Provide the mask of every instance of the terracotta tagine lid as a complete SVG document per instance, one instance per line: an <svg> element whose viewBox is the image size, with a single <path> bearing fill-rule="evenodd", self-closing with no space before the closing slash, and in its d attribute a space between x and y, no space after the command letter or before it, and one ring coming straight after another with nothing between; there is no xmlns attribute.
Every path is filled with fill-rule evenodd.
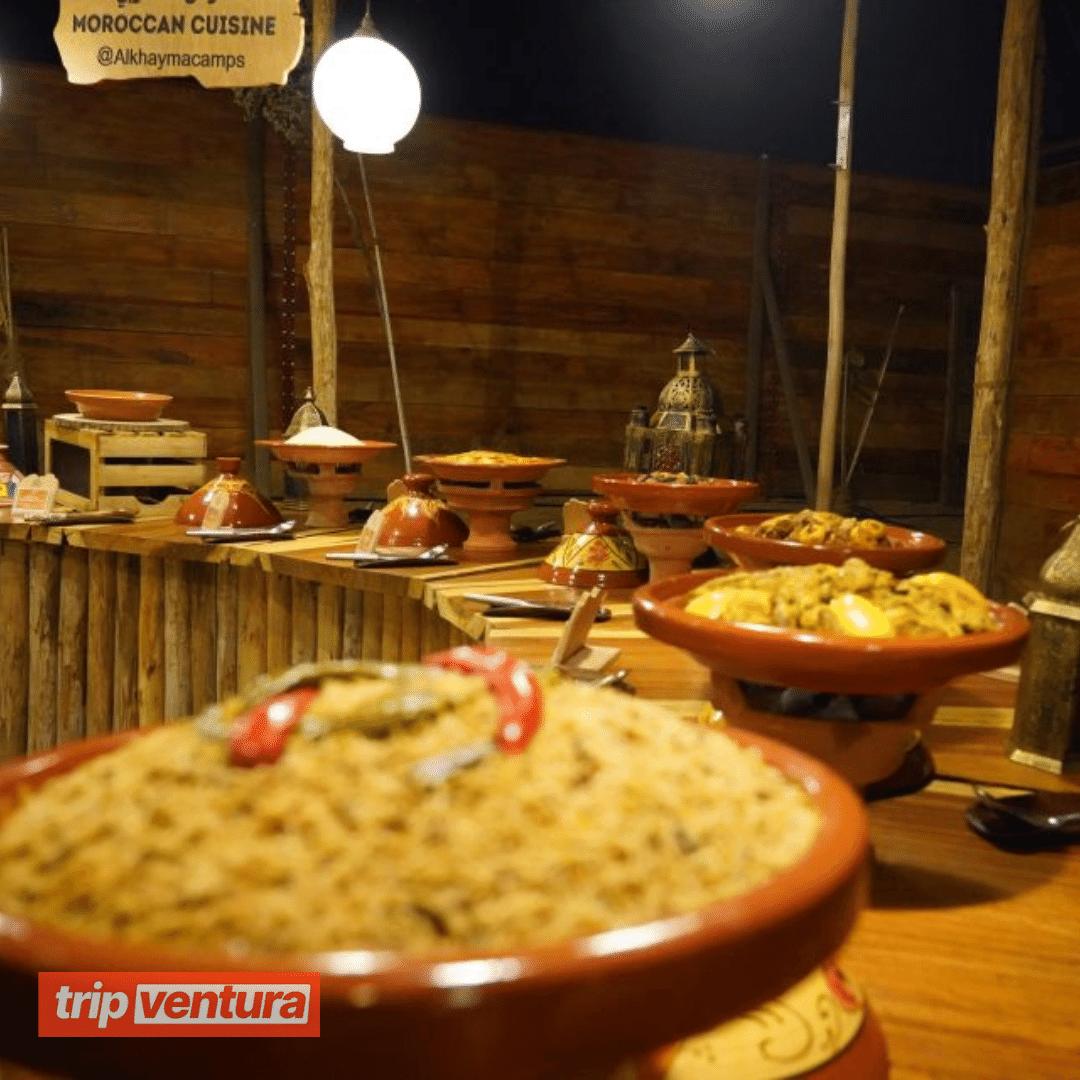
<svg viewBox="0 0 1080 1080"><path fill-rule="evenodd" d="M560 543L545 559L539 569L539 576L545 581L578 588L635 588L648 578L648 566L645 558L638 552L628 531L619 524L619 510L614 504L604 501L593 501L586 506L591 520L579 531L567 534Z"/></svg>
<svg viewBox="0 0 1080 1080"><path fill-rule="evenodd" d="M176 524L192 527L216 528L233 526L249 528L276 525L283 519L273 504L261 496L252 484L239 475L242 458L236 457L220 457L215 460L220 471L218 476L207 483L182 503L174 519Z"/></svg>
<svg viewBox="0 0 1080 1080"><path fill-rule="evenodd" d="M419 547L428 548L443 543L459 548L469 535L465 522L432 492L437 478L429 473L409 473L401 479L407 491L390 502L383 512L381 525L375 541L377 547Z"/></svg>

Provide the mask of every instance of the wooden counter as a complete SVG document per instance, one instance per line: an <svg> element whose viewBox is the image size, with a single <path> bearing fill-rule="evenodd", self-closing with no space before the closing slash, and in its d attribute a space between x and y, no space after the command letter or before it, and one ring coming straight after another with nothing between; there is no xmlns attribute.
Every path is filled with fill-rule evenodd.
<svg viewBox="0 0 1080 1080"><path fill-rule="evenodd" d="M440 582L472 579L489 571L483 563L376 572L325 559L326 552L354 547L357 530L302 535L287 540L240 544L210 544L188 537L182 528L162 520L119 525L52 527L0 523L0 594L4 607L0 638L0 758L45 749L71 739L178 718L230 694L259 675L305 661L346 657L405 661L467 639L467 632L443 615L435 588ZM522 549L522 559L533 567L546 548Z"/></svg>
<svg viewBox="0 0 1080 1080"><path fill-rule="evenodd" d="M0 525L0 591L6 610L0 625L6 667L0 679L0 716L7 753L18 749L19 724L34 748L107 727L178 715L230 690L261 669L319 656L414 657L453 641L488 640L537 661L550 655L563 624L526 620L483 620L461 594L473 590L535 597L550 591L534 574L539 551L526 551L518 563L372 572L327 563L325 550L350 543L347 535L310 537L271 544L211 547L190 540L171 525L134 525L55 530ZM1010 763L1002 753L1016 685L1008 677L976 676L951 687L927 738L941 779L924 792L870 806L875 857L871 903L842 956L844 967L862 986L883 1023L893 1061L892 1080L1076 1080L1080 1075L1080 847L1032 855L1004 854L970 832L962 819L974 782L1075 790L1078 780L1056 778ZM590 642L616 646L638 692L691 714L701 708L707 689L707 674L684 654L642 635L633 625L627 593L608 597L615 617L594 628Z"/></svg>

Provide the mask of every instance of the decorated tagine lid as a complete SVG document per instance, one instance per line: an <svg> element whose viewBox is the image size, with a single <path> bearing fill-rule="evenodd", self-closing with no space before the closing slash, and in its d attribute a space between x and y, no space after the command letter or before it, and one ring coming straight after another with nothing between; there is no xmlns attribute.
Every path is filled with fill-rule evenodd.
<svg viewBox="0 0 1080 1080"><path fill-rule="evenodd" d="M271 503L262 497L252 484L239 475L241 459L237 457L220 457L215 460L220 471L218 476L207 483L182 503L174 519L176 524L192 527L216 528L225 527L257 527L275 525L282 521L281 515Z"/></svg>
<svg viewBox="0 0 1080 1080"><path fill-rule="evenodd" d="M556 584L588 589L598 586L605 588L634 588L648 578L647 561L637 550L629 533L618 521L620 511L613 503L595 500L586 505L590 520L580 531L568 533L540 565L539 575L542 579Z"/></svg>
<svg viewBox="0 0 1080 1080"><path fill-rule="evenodd" d="M382 514L381 524L375 540L375 546L396 548L418 547L429 548L442 543L459 548L469 535L465 522L432 492L437 478L429 473L409 473L400 480L406 491L389 502Z"/></svg>

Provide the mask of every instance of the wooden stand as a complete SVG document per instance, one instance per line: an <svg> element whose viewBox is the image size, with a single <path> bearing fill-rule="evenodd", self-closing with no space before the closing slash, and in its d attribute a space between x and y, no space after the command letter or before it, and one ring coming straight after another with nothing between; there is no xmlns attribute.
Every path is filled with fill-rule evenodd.
<svg viewBox="0 0 1080 1080"><path fill-rule="evenodd" d="M58 477L62 490L61 501L80 510L97 509L133 509L142 516L169 516L174 513L182 497L198 488L205 480L206 434L192 430L186 422L167 419L143 423L87 420L75 414L62 414L45 421L45 469Z"/></svg>

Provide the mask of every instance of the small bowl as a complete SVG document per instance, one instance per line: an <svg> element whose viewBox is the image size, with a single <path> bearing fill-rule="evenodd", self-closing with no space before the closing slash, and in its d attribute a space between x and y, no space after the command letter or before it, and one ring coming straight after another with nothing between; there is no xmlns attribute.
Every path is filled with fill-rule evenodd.
<svg viewBox="0 0 1080 1080"><path fill-rule="evenodd" d="M990 603L1001 628L954 638L931 637L877 639L726 622L688 613L685 609L687 593L704 583L730 574L730 570L690 573L639 588L632 599L636 624L649 635L685 650L706 667L734 679L828 693L869 695L914 694L935 689L960 676L1006 666L1018 660L1030 629L1027 618L1011 606Z"/></svg>
<svg viewBox="0 0 1080 1080"><path fill-rule="evenodd" d="M717 478L699 478L696 483L673 483L644 479L633 473L596 474L592 480L593 490L606 497L619 508L641 514L661 516L682 516L705 518L728 513L744 502L757 496L761 490L756 482Z"/></svg>
<svg viewBox="0 0 1080 1080"><path fill-rule="evenodd" d="M64 395L75 404L80 414L87 419L110 421L150 422L159 419L164 409L173 399L171 395L136 391L102 390L67 390Z"/></svg>
<svg viewBox="0 0 1080 1080"><path fill-rule="evenodd" d="M775 513L754 513L722 516L709 519L705 524L706 539L713 548L728 553L744 570L761 570L783 565L807 565L821 563L840 566L849 558L858 557L873 567L901 575L929 568L939 563L946 553L946 542L932 535L887 524L885 530L892 546L875 547L810 545L788 540L780 540L740 534L734 531L739 526L756 526L779 515Z"/></svg>
<svg viewBox="0 0 1080 1080"><path fill-rule="evenodd" d="M738 743L758 748L766 760L803 786L824 817L820 832L804 858L757 888L683 916L593 935L550 947L413 956L362 949L309 955L224 955L125 943L55 930L20 918L0 916L0 1041L5 1059L59 1075L124 1075L179 1080L195 1075L220 1080L243 1073L267 1078L377 1076L385 1080L473 1080L481 1076L534 1080L606 1067L714 1026L777 997L837 951L851 930L865 897L868 829L865 811L851 788L828 767L775 741L731 730ZM38 971L320 972L321 976L321 1037L317 1039L220 1039L209 1056L201 1039L38 1039ZM23 788L32 788L143 734L131 731L75 742L0 766L0 812L8 812Z"/></svg>

